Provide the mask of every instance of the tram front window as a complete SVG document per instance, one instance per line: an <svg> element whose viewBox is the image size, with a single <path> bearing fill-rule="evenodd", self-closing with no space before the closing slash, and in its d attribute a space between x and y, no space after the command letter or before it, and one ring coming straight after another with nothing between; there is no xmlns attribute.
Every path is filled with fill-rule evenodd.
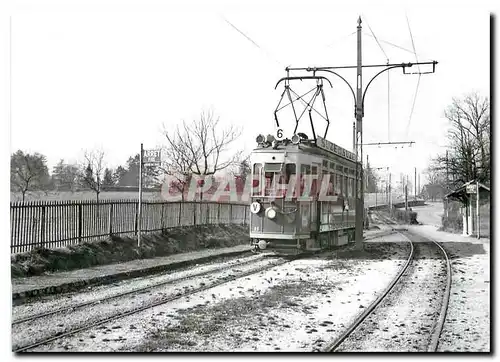
<svg viewBox="0 0 500 362"><path fill-rule="evenodd" d="M279 196L279 189L278 184L280 183L280 179L283 175L282 174L282 168L283 164L279 163L266 163L264 166L265 185L264 192L264 196L272 196L276 197Z"/></svg>

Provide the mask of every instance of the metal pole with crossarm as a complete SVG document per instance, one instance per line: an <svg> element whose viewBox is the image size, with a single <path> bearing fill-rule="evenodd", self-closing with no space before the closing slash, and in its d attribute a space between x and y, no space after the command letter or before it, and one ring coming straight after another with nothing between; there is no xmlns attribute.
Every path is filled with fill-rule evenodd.
<svg viewBox="0 0 500 362"><path fill-rule="evenodd" d="M288 67L284 69L288 72L291 71L304 71L316 73L319 72L326 72L334 75L342 80L349 88L353 96L355 104L355 128L354 143L356 158L356 180L357 184L355 189L356 207L355 240L357 249L363 249L363 230L365 217L364 212L364 192L363 188L364 174L362 165L363 155L363 135L362 124L364 113L364 100L369 87L376 78L383 73L392 69L402 68L404 74L429 74L435 72L435 68L438 62L434 61L410 63L388 64L380 64L362 65L361 16L359 16L357 30L357 65L318 67ZM337 71L343 69L357 69L357 85L355 91L349 82L341 75ZM385 68L374 75L368 82L363 91L362 83L362 68L375 68L381 67ZM407 69L415 65L432 65L432 71L407 73ZM389 201L392 205L392 198L390 194L390 173L389 175ZM411 144L414 142L396 142L402 144ZM391 142L386 143L391 145Z"/></svg>

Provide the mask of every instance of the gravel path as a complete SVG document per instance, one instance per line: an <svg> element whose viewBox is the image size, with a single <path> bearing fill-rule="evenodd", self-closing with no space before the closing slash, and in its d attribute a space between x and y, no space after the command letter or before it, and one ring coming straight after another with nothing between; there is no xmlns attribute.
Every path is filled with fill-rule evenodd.
<svg viewBox="0 0 500 362"><path fill-rule="evenodd" d="M278 267L242 278L174 302L159 306L57 341L36 349L42 351L70 350L75 351L277 351L310 351L321 347L324 343L337 335L369 304L397 273L408 254L408 244L394 235L385 238L386 244L380 239L368 244L365 252L343 249L329 254L297 260Z"/></svg>

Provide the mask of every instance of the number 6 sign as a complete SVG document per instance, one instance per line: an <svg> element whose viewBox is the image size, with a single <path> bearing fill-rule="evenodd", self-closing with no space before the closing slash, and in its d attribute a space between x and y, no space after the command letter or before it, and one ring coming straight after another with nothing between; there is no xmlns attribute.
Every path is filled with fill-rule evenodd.
<svg viewBox="0 0 500 362"><path fill-rule="evenodd" d="M279 128L276 131L276 139L281 140L284 138L283 131L283 129Z"/></svg>

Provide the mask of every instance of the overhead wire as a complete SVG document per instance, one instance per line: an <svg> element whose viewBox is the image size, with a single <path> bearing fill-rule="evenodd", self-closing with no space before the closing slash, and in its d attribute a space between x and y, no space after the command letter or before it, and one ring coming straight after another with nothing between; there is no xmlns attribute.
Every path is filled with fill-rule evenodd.
<svg viewBox="0 0 500 362"><path fill-rule="evenodd" d="M385 57L385 59L388 59L388 57L386 53L380 43L378 39L372 29L368 22L368 21L365 15L363 13L363 17L366 22L369 29L373 37L377 43L378 45Z"/></svg>
<svg viewBox="0 0 500 362"><path fill-rule="evenodd" d="M414 110L420 82L421 77L420 70L420 66L418 66L419 72L416 88L414 95L413 102L406 129L406 136L408 136L410 126L412 117ZM415 46L414 41L411 30L411 28L407 14L405 14L412 44L413 50L415 57L417 63L418 63L418 59Z"/></svg>
<svg viewBox="0 0 500 362"><path fill-rule="evenodd" d="M240 34L260 50L266 54L266 56L283 67L283 63L278 61L278 60L271 55L267 50L262 47L249 36L246 34L227 19L223 14L219 14L225 22Z"/></svg>
<svg viewBox="0 0 500 362"><path fill-rule="evenodd" d="M357 31L355 31L351 33L344 36L338 38L332 42L326 45L328 47L333 47L335 43L336 44L341 41L343 41L349 37L357 33Z"/></svg>
<svg viewBox="0 0 500 362"><path fill-rule="evenodd" d="M371 27L365 15L363 13L363 17L366 22L371 34L372 35L368 34L374 38L385 57L387 61L387 64L389 64L389 58L387 54L380 43L379 39L377 37ZM387 132L388 142L390 142L390 81L389 72L387 72L388 82L388 95L387 93L388 101L388 121Z"/></svg>

